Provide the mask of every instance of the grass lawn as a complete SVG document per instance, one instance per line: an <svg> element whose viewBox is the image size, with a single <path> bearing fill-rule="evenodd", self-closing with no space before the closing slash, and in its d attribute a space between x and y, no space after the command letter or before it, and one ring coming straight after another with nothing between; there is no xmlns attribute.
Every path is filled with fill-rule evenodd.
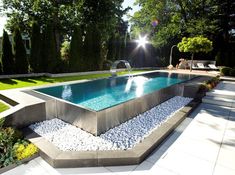
<svg viewBox="0 0 235 175"><path fill-rule="evenodd" d="M10 106L5 105L5 104L0 102L0 113L10 108L8 107Z"/></svg>
<svg viewBox="0 0 235 175"><path fill-rule="evenodd" d="M78 80L91 79L109 77L110 75L110 73L106 73L104 74L100 74L82 75L75 76L61 77L54 78L46 77L28 78L7 79L0 79L0 90L4 90L18 88L35 86L49 84L63 82ZM135 71L132 71L132 73L137 73L144 72L147 70L139 70ZM118 75L124 75L129 73L126 71L123 72L119 72Z"/></svg>

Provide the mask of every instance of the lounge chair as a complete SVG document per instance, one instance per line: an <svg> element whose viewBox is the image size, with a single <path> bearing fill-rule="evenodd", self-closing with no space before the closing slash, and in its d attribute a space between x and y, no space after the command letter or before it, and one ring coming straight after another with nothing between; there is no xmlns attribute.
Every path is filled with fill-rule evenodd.
<svg viewBox="0 0 235 175"><path fill-rule="evenodd" d="M210 69L216 70L220 69L218 68L213 64L209 64L207 65L211 68Z"/></svg>
<svg viewBox="0 0 235 175"><path fill-rule="evenodd" d="M206 69L206 68L203 63L197 63L197 67L200 69Z"/></svg>
<svg viewBox="0 0 235 175"><path fill-rule="evenodd" d="M194 64L192 64L192 69L197 69L198 67ZM190 66L189 65L189 67L190 67Z"/></svg>

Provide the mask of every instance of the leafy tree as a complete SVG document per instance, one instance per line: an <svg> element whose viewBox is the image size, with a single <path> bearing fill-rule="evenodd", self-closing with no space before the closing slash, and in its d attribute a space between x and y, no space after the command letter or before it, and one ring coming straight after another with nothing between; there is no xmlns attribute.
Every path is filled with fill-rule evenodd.
<svg viewBox="0 0 235 175"><path fill-rule="evenodd" d="M13 58L12 47L11 43L9 39L8 33L4 30L3 31L2 49L2 55L1 59L2 63L3 71L4 74L13 74L14 72L14 62Z"/></svg>
<svg viewBox="0 0 235 175"><path fill-rule="evenodd" d="M200 52L206 52L206 53L212 50L213 49L212 45L212 41L204 37L200 36L196 37L188 38L184 37L182 40L177 46L180 51L183 52L190 52L192 54L191 59L190 71L192 71L192 66L193 62L194 54Z"/></svg>
<svg viewBox="0 0 235 175"><path fill-rule="evenodd" d="M33 72L41 72L42 70L42 64L41 66L42 58L42 53L41 55L42 50L41 45L42 47L42 35L40 31L40 27L37 22L34 22L32 26L31 39L31 52L29 62L30 62L30 66Z"/></svg>
<svg viewBox="0 0 235 175"><path fill-rule="evenodd" d="M122 16L127 12L129 8L125 9L122 9L123 0L96 0L98 1L90 0L75 1L71 0L28 0L2 0L5 11L9 19L7 23L7 28L10 30L14 29L15 26L19 26L21 30L27 33L31 33L31 27L35 20L41 28L41 29L45 31L48 23L53 26L53 31L56 42L56 50L59 54L60 50L61 42L66 38L70 38L73 32L73 29L77 26L81 26L82 33L85 33L88 26L92 26L96 27L100 31L101 37L101 41L102 45L101 50L102 58L106 57L107 49L107 42L111 34L117 32L119 29L119 24L123 23Z"/></svg>
<svg viewBox="0 0 235 175"><path fill-rule="evenodd" d="M47 72L52 73L56 70L56 67L58 63L58 53L56 47L56 42L54 30L53 25L52 25L49 23L43 33L42 51L42 55L43 61L42 60L43 70Z"/></svg>
<svg viewBox="0 0 235 175"><path fill-rule="evenodd" d="M116 28L118 21L122 20L122 16L129 10L127 9L122 9L123 0L99 0L95 1L91 0L76 1L70 0L30 0L2 0L5 12L9 18L7 25L8 29L14 29L15 26L20 26L21 29L30 32L33 21L37 21L39 25L44 29L49 21L53 26L57 41L60 39L57 35L67 35L67 34L71 36L72 30L76 25L84 26L85 28L89 25L93 25L96 24L101 32L102 36L102 40L108 41L109 34L113 32Z"/></svg>
<svg viewBox="0 0 235 175"><path fill-rule="evenodd" d="M70 54L69 65L70 71L74 72L83 70L83 37L82 31L80 26L76 26L73 32L70 48Z"/></svg>
<svg viewBox="0 0 235 175"><path fill-rule="evenodd" d="M215 34L218 30L218 24L216 18L218 6L214 0L196 0L192 1L184 0L158 0L160 1L152 0L147 1L143 0L137 0L137 3L142 7L140 11L136 12L131 20L133 24L132 30L135 38L141 33L148 34L148 38L150 38L155 47L163 47L177 43L182 36L192 36L203 35L207 36L211 34Z"/></svg>
<svg viewBox="0 0 235 175"><path fill-rule="evenodd" d="M13 37L13 43L15 58L15 64L16 64L15 68L15 72L19 74L24 74L28 73L28 63L26 53L26 51L22 38L19 28L17 28L14 30Z"/></svg>
<svg viewBox="0 0 235 175"><path fill-rule="evenodd" d="M234 50L235 44L235 33L233 32L235 29L235 13L234 8L235 10L235 4L233 1L227 0L228 1L220 0L216 0L219 5L218 12L219 10L218 15L219 27L220 29L216 38L215 41L216 58L218 66L219 65L228 66L232 67L235 66L235 59L233 59L235 56L235 48Z"/></svg>

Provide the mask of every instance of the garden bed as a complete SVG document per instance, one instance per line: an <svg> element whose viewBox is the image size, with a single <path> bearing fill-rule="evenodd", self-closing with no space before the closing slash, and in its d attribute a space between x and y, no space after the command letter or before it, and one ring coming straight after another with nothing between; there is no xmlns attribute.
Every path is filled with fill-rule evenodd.
<svg viewBox="0 0 235 175"><path fill-rule="evenodd" d="M3 127L4 121L3 119L0 119L0 169L0 173L2 173L11 169L17 166L18 165L26 162L37 156L38 150L38 149L35 145L24 139L23 135L20 131L15 129L11 127Z"/></svg>
<svg viewBox="0 0 235 175"><path fill-rule="evenodd" d="M28 158L22 160L18 163L14 163L5 167L1 168L0 169L0 174L4 173L5 172L15 168L20 165L27 163L32 160L38 157L39 155L39 153L37 153L32 156Z"/></svg>

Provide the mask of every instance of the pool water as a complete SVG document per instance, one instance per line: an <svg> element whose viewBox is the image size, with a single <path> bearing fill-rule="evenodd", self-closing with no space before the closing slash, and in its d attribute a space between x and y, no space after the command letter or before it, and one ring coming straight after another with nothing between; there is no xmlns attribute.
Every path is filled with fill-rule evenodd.
<svg viewBox="0 0 235 175"><path fill-rule="evenodd" d="M55 97L65 100L84 107L95 111L99 111L128 101L142 96L153 92L166 87L192 79L193 75L181 74L166 73L160 72L156 72L154 73L149 73L138 75L131 77L126 76L122 77L110 78L102 79L80 83L63 85L45 88L36 89L36 91Z"/></svg>

